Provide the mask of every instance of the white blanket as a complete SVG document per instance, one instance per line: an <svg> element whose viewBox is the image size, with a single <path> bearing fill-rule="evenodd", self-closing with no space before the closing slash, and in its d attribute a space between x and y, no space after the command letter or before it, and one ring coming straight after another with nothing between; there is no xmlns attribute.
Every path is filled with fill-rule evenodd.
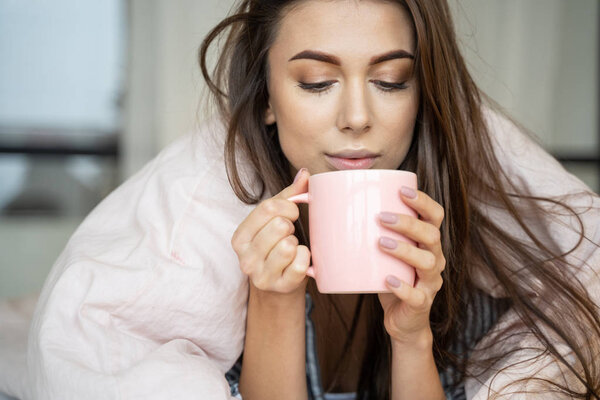
<svg viewBox="0 0 600 400"><path fill-rule="evenodd" d="M253 207L241 203L231 191L225 172L222 154L223 127L215 119L205 124L199 132L183 137L165 149L150 163L106 198L85 220L72 237L56 262L44 286L30 329L26 385L19 385L17 395L23 399L99 400L104 399L230 399L229 390L224 375L241 353L244 339L247 293L247 281L238 267L237 258L230 245L231 234ZM506 121L490 115L500 160L521 183L539 195L567 193L587 188L580 180L564 171L558 163ZM480 400L486 398L488 387L497 388L497 382L468 380L467 398ZM600 242L597 196L584 219L591 239ZM566 247L577 237L566 228L574 222L566 217L552 231ZM585 244L574 256L587 260L597 267L600 263L595 247ZM479 280L481 287L496 296L503 296L492 280L481 276ZM582 279L590 285L597 285L599 280L594 270L581 271ZM509 370L499 380L512 378L528 371ZM518 234L518 229L507 219L505 228ZM516 316L510 310L500 323L509 321ZM546 369L551 376L559 376L560 369ZM590 206L590 199L581 199Z"/></svg>
<svg viewBox="0 0 600 400"><path fill-rule="evenodd" d="M236 198L229 186L222 162L222 147L212 134L223 132L207 125L198 134L185 136L164 150L150 163L106 198L85 220L72 237L54 266L44 286L31 329L29 348L29 372L32 393L25 393L25 398L46 399L229 399L229 389L224 375L242 351L245 325L247 282L238 267L236 255L230 247L231 234L251 209Z"/></svg>

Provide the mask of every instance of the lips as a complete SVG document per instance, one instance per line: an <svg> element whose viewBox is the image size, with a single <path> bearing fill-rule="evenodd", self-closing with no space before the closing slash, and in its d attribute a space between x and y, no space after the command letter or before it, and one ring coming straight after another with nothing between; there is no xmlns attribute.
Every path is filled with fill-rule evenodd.
<svg viewBox="0 0 600 400"><path fill-rule="evenodd" d="M368 169L372 167L379 155L363 149L361 150L346 150L332 154L326 154L326 159L330 165L339 170L358 169Z"/></svg>
<svg viewBox="0 0 600 400"><path fill-rule="evenodd" d="M333 153L329 153L326 155L339 158L351 159L366 158L372 158L380 155L369 151L365 149L358 149L356 150L344 150L339 152Z"/></svg>

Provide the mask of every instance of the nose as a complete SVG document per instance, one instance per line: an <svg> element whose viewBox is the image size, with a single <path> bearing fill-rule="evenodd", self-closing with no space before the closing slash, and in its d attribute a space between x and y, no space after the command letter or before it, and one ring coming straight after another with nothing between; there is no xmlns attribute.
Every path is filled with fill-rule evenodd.
<svg viewBox="0 0 600 400"><path fill-rule="evenodd" d="M365 85L358 79L348 83L342 94L341 105L337 123L339 131L350 133L362 133L368 131L371 126L368 94L365 89Z"/></svg>

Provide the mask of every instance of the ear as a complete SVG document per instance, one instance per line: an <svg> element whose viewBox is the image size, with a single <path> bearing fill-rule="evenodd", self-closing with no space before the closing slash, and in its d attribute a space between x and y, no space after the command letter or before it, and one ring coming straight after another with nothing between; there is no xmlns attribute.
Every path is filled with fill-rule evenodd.
<svg viewBox="0 0 600 400"><path fill-rule="evenodd" d="M265 124L268 125L274 124L276 120L275 115L272 109L270 102L269 101L269 106L265 112Z"/></svg>

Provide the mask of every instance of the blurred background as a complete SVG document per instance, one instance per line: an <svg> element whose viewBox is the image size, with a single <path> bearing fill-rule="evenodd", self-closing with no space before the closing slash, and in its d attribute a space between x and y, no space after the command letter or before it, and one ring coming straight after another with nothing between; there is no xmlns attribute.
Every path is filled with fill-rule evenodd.
<svg viewBox="0 0 600 400"><path fill-rule="evenodd" d="M197 127L210 113L199 105L205 89L197 64L196 51L207 31L229 13L233 0L52 0L0 0L0 298L16 297L38 292L58 255L82 219L107 194L147 162L172 140ZM482 88L536 135L542 144L570 170L597 192L600 188L600 131L598 123L599 2L594 0L450 0L460 43L473 75Z"/></svg>

